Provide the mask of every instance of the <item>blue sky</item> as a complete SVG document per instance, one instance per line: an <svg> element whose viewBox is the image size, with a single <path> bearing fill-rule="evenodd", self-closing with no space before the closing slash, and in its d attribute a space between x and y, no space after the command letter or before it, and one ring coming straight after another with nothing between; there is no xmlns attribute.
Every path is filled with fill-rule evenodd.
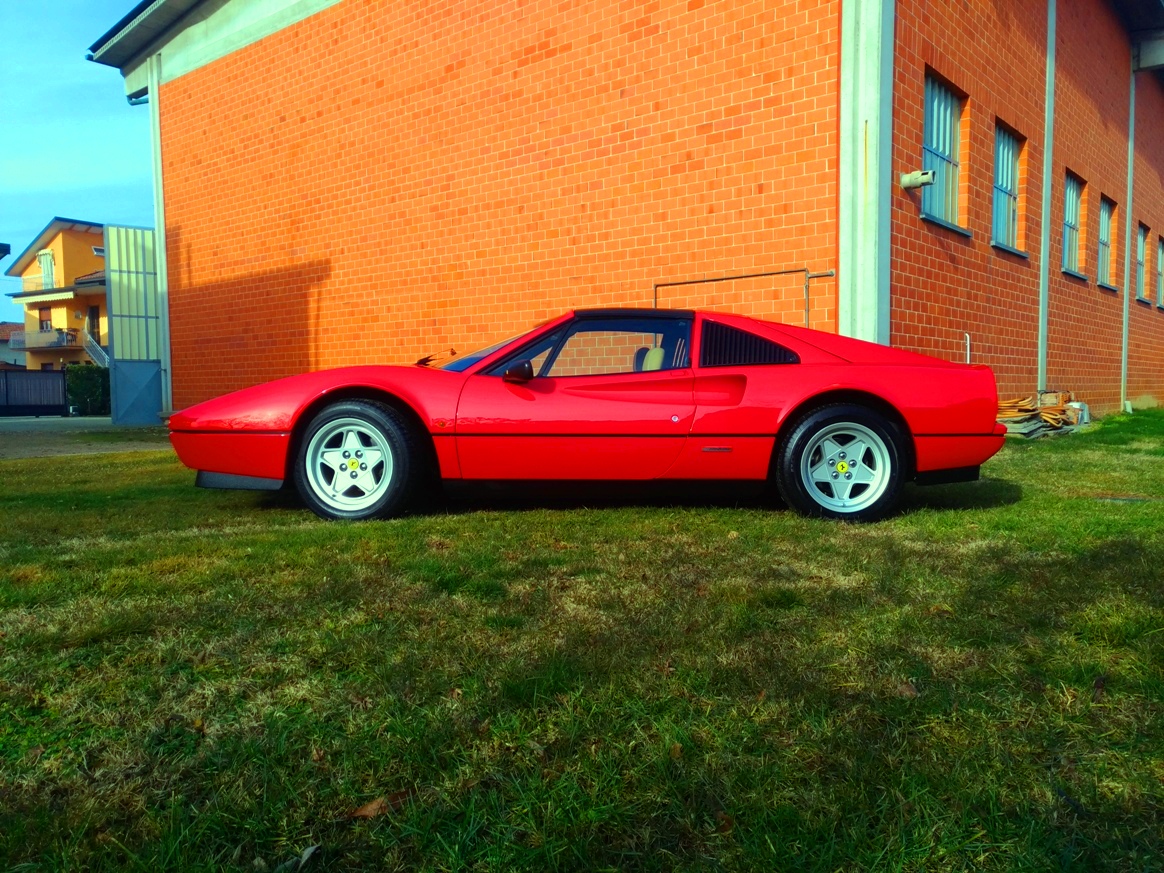
<svg viewBox="0 0 1164 873"><path fill-rule="evenodd" d="M148 106L129 107L119 71L84 60L87 48L133 7L136 0L0 0L0 242L10 244L13 254L0 261L1 274L54 215L101 223L153 226L152 174ZM23 321L23 310L4 295L21 289L18 280L0 276L0 321Z"/></svg>

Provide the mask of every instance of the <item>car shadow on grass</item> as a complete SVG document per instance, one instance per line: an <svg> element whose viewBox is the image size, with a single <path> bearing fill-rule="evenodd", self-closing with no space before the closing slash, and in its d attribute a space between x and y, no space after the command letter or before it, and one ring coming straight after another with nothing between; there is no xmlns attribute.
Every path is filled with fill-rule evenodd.
<svg viewBox="0 0 1164 873"><path fill-rule="evenodd" d="M1023 488L1018 484L1007 479L984 478L974 482L919 487L912 485L905 487L895 515L907 515L924 510L960 510L1000 508L1018 503L1023 498Z"/></svg>
<svg viewBox="0 0 1164 873"><path fill-rule="evenodd" d="M728 486L716 484L680 485L653 483L558 483L543 483L448 485L438 491L421 494L405 515L419 516L457 514L485 511L524 511L542 509L592 509L636 507L659 508L678 506L694 508L783 508L783 503L773 489L766 489L762 483L738 483ZM307 509L293 488L271 492L257 492L260 509L271 510Z"/></svg>
<svg viewBox="0 0 1164 873"><path fill-rule="evenodd" d="M774 488L766 483L557 483L544 483L447 485L439 492L422 495L408 514L420 516L458 514L485 511L525 511L545 509L575 510L579 509L658 508L675 507L721 509L729 508L786 510L786 505ZM925 510L972 510L997 508L1018 503L1024 494L1020 485L1004 479L984 479L977 482L925 487L906 486L898 506L889 517L906 515ZM306 509L293 488L273 492L261 492L260 507L271 510Z"/></svg>

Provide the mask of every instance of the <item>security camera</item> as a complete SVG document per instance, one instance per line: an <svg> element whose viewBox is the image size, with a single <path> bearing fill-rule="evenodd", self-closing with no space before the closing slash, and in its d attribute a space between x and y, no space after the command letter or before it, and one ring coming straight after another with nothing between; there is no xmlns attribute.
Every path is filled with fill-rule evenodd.
<svg viewBox="0 0 1164 873"><path fill-rule="evenodd" d="M924 170L903 174L900 176L901 187L906 190L918 188L934 184L935 179L935 172L932 170Z"/></svg>

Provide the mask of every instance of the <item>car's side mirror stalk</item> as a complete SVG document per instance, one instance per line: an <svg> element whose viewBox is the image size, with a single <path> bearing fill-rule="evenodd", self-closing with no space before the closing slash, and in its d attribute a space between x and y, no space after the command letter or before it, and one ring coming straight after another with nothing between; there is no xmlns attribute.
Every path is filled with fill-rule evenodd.
<svg viewBox="0 0 1164 873"><path fill-rule="evenodd" d="M531 360L521 360L510 365L505 371L503 377L503 382L522 383L533 380L535 376Z"/></svg>

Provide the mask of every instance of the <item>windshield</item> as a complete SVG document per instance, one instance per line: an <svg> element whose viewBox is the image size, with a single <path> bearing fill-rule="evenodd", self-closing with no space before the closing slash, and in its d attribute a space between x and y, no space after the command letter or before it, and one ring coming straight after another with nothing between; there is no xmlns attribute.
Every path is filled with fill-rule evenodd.
<svg viewBox="0 0 1164 873"><path fill-rule="evenodd" d="M484 348L454 357L437 365L435 368L457 372L463 372L476 363L524 334L518 334Z"/></svg>

